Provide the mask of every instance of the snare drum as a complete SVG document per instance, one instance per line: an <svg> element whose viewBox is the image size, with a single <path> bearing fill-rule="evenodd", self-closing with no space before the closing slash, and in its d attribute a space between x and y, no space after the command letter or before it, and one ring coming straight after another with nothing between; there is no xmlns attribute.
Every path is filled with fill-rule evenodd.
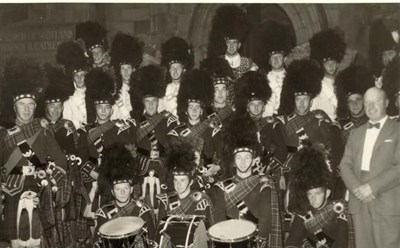
<svg viewBox="0 0 400 248"><path fill-rule="evenodd" d="M255 224L247 220L233 219L217 223L210 227L208 231L208 235L211 240L211 247L216 248L226 248L230 247L235 248L249 248L256 247L256 243L254 241L256 235L257 229Z"/></svg>
<svg viewBox="0 0 400 248"><path fill-rule="evenodd" d="M118 217L120 218L113 219L103 224L99 229L100 242L97 243L97 247L104 248L133 248L136 244L140 243L144 243L144 246L147 247L147 241L145 238L145 234L143 230L144 222L140 217Z"/></svg>
<svg viewBox="0 0 400 248"><path fill-rule="evenodd" d="M171 216L168 216L161 221L157 233L157 237L156 239L159 247L177 247L186 248L191 246L196 240L200 240L206 243L207 237L204 222L203 223L204 216L190 215L184 215L182 216L175 215ZM200 245L196 245L197 248Z"/></svg>

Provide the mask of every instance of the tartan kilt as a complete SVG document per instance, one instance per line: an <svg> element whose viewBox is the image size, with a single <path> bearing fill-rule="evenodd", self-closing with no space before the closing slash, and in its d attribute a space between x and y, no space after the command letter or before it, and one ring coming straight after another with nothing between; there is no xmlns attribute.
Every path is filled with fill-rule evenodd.
<svg viewBox="0 0 400 248"><path fill-rule="evenodd" d="M39 179L36 179L32 176L26 176L25 179L23 188L21 192L13 196L5 194L4 205L4 221L2 226L1 235L5 240L10 240L17 239L17 218L18 206L20 198L23 192L30 190L35 192L39 194L40 189L37 184L40 183ZM35 225L34 229L37 228L41 229L41 226L37 227ZM38 213L37 207L34 212Z"/></svg>

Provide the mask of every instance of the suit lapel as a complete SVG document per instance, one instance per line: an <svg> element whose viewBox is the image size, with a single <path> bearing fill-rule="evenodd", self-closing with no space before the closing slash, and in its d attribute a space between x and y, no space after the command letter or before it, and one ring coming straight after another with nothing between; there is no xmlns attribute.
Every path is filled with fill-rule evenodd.
<svg viewBox="0 0 400 248"><path fill-rule="evenodd" d="M384 141L385 139L389 135L393 128L393 121L388 118L383 126L381 131L380 132L374 145L373 152L375 152Z"/></svg>

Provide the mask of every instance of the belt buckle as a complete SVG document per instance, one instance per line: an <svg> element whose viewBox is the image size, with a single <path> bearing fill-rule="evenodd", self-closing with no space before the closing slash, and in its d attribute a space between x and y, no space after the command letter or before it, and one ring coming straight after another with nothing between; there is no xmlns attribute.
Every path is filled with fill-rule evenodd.
<svg viewBox="0 0 400 248"><path fill-rule="evenodd" d="M154 160L158 160L160 156L160 155L159 151L153 150L151 150L150 153L150 159Z"/></svg>
<svg viewBox="0 0 400 248"><path fill-rule="evenodd" d="M26 176L33 176L35 171L35 167L32 165L25 165L27 166L22 166L22 174Z"/></svg>

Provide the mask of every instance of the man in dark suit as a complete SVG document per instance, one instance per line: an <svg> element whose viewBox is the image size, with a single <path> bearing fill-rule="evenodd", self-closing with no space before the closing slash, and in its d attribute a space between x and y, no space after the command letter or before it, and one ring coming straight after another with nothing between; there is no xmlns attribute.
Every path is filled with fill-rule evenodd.
<svg viewBox="0 0 400 248"><path fill-rule="evenodd" d="M388 101L385 92L375 87L368 89L364 96L364 104L366 113L370 121L355 129L351 133L347 143L345 153L340 164L341 170L341 175L349 191L351 192L349 202L349 210L353 218L354 222L356 242L356 247L368 248L383 247L387 248L394 247L398 247L400 240L400 234L399 230L400 224L400 155L399 151L400 147L400 125L387 117L386 112Z"/></svg>

